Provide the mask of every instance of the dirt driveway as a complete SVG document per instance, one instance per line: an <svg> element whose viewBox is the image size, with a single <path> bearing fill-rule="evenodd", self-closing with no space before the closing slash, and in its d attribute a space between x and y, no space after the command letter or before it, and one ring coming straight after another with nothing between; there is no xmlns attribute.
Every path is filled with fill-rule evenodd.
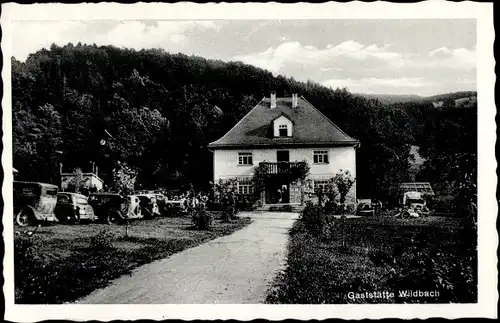
<svg viewBox="0 0 500 323"><path fill-rule="evenodd" d="M84 304L232 304L264 303L268 286L276 273L286 262L286 246L288 238L288 230L299 215L295 213L282 213L272 212L253 213L247 212L240 215L252 217L253 221L250 225L230 235L219 238L194 248L183 251L168 258L138 268L129 276L122 277L112 282L110 286L96 291L76 303Z"/></svg>

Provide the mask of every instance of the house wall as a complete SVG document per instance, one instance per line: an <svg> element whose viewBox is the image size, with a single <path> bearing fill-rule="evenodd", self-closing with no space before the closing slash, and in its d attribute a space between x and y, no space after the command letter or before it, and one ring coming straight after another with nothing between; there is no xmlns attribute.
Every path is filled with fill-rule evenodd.
<svg viewBox="0 0 500 323"><path fill-rule="evenodd" d="M307 161L310 167L310 179L318 179L329 178L335 175L341 170L348 170L354 178L356 175L356 156L354 147L333 147L331 148L298 148L288 149L290 156L290 161ZM214 150L214 180L251 176L253 175L253 168L261 162L276 162L276 151L286 149L242 149L238 150L220 149ZM316 150L329 150L329 164L313 164L313 152ZM253 165L238 165L238 152L252 152L253 156Z"/></svg>
<svg viewBox="0 0 500 323"><path fill-rule="evenodd" d="M294 188L292 194L291 201L298 202L298 191L306 198L301 197L301 202L313 197L314 180L329 179L342 170L348 170L355 179L356 177L356 154L355 147L349 147L313 148L298 148L288 149L290 156L290 161L307 161L310 167L310 173L307 181L303 184L301 188ZM231 149L218 149L214 151L214 182L227 179L236 178L243 178L253 176L253 169L261 162L276 162L276 151L281 149L243 149L239 150ZM313 164L313 152L316 150L328 150L329 154L329 164ZM238 152L252 152L253 158L253 165L238 165ZM356 200L356 184L354 184L347 197L347 204L354 204Z"/></svg>

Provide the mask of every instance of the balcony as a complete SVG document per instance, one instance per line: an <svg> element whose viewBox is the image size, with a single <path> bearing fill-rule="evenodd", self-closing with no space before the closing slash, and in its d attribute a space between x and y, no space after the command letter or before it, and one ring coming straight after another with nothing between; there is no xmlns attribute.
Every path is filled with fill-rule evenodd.
<svg viewBox="0 0 500 323"><path fill-rule="evenodd" d="M303 167L303 162L262 162L259 164L262 169L264 174L269 175L288 175L299 172Z"/></svg>

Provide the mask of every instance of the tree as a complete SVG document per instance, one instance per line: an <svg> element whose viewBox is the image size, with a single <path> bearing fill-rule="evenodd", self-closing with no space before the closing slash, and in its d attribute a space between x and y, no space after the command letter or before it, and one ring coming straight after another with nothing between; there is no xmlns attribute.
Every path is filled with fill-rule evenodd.
<svg viewBox="0 0 500 323"><path fill-rule="evenodd" d="M345 209L345 203L347 195L349 192L355 181L355 180L351 175L349 171L347 170L344 171L340 170L340 172L336 174L333 178L333 181L337 187L340 197L340 203L343 209Z"/></svg>
<svg viewBox="0 0 500 323"><path fill-rule="evenodd" d="M126 164L122 162L118 162L116 166L113 170L113 181L111 185L111 190L119 193L125 195L131 194L134 192L135 184L137 176L137 171Z"/></svg>
<svg viewBox="0 0 500 323"><path fill-rule="evenodd" d="M70 45L62 46L54 45L30 55L25 62L12 61L13 150L15 167L19 170L20 178L28 180L52 181L56 174L57 150L64 151L64 164L68 167L77 168L91 159L99 165L101 178L108 182L113 182L113 171L118 161L122 161L137 171L137 182L145 187L166 186L177 188L191 184L204 189L212 178L212 154L207 148L208 143L219 138L230 129L263 97L274 89L280 96L298 93L303 96L344 131L361 142L357 152L357 183L359 195L387 200L407 172L408 145L419 145L429 161L424 174L432 181L442 182L440 175L447 171L439 160L456 152L462 152L464 139L474 140L475 118L465 112L473 109L433 108L432 102L413 101L402 104L386 104L350 93L347 89L331 89L314 82L301 82L285 77L275 77L268 71L238 62L228 63L154 49L139 51L108 46ZM104 147L99 144L105 128L116 138ZM433 98L443 101L447 96Z"/></svg>
<svg viewBox="0 0 500 323"><path fill-rule="evenodd" d="M51 104L45 104L32 111L18 103L13 110L13 146L14 163L20 171L22 177L27 180L29 179L58 184L57 176L58 172L58 156L56 152L62 143L61 128L61 116Z"/></svg>
<svg viewBox="0 0 500 323"><path fill-rule="evenodd" d="M73 173L74 176L71 179L68 184L68 188L69 190L77 193L81 193L84 189L88 188L82 171L81 168L76 168Z"/></svg>

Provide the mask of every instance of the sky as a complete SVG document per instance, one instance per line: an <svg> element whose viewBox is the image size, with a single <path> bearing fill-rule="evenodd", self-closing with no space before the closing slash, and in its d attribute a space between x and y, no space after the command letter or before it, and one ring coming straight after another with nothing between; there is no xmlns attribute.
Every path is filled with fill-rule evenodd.
<svg viewBox="0 0 500 323"><path fill-rule="evenodd" d="M476 90L476 21L472 19L425 19L413 20L405 19L365 20L213 20L165 21L159 20L115 21L14 21L12 26L13 36L12 50L15 58L24 62L28 55L44 47L49 48L52 43L59 45L83 43L139 49L145 48L161 48L168 52L199 56L226 61L240 61L268 70L274 74L292 77L300 81L310 80L332 88L345 87L354 93L379 94L402 94L431 95L459 91Z"/></svg>

